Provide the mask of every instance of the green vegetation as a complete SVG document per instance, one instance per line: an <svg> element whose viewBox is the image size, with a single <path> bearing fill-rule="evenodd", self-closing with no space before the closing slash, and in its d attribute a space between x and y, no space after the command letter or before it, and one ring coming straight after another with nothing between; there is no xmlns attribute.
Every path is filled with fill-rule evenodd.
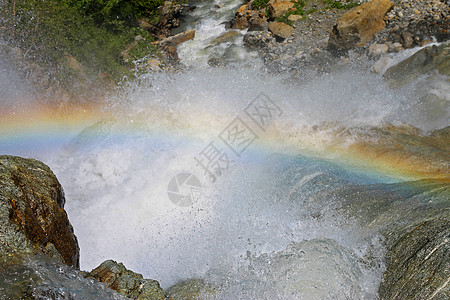
<svg viewBox="0 0 450 300"><path fill-rule="evenodd" d="M290 1L294 3L294 10L286 12L283 16L274 19L276 20L274 21L283 22L291 26L294 23L288 19L290 15L299 15L303 16L314 13L329 9L350 9L359 5L358 3L350 2L351 0L347 1L344 5L342 2L331 0L323 0L319 1L309 2L309 4L316 4L312 6L313 8L306 9L307 3L308 5L308 0L299 0L298 2ZM266 9L266 16L269 17L267 11Z"/></svg>
<svg viewBox="0 0 450 300"><path fill-rule="evenodd" d="M11 45L21 49L25 58L31 60L39 65L47 72L51 74L52 80L60 81L63 85L77 76L78 73L64 65L65 57L72 56L80 63L88 80L95 80L103 73L107 73L117 83L127 71L132 68L132 60L156 54L156 48L149 43L154 40L150 33L138 27L138 20L142 18L159 21L159 12L158 8L164 0L45 0L4 0L5 5L0 6L0 27L3 37ZM123 52L134 40L138 34L145 39L137 43L129 50L131 59L127 63L123 58Z"/></svg>
<svg viewBox="0 0 450 300"><path fill-rule="evenodd" d="M357 3L351 2L344 4L342 2L330 0L325 0L325 4L326 4L330 5L326 8L346 9L350 9L354 7L359 6L359 4Z"/></svg>
<svg viewBox="0 0 450 300"><path fill-rule="evenodd" d="M267 7L268 1L270 0L256 0L252 2L252 8L261 9Z"/></svg>

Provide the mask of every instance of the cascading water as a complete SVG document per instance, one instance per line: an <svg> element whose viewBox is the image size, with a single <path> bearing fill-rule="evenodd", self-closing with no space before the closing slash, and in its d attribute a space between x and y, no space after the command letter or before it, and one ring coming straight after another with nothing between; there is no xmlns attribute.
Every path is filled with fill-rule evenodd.
<svg viewBox="0 0 450 300"><path fill-rule="evenodd" d="M52 168L64 187L67 199L66 208L80 244L82 269L90 270L106 259L114 259L146 277L158 280L164 288L189 278L202 278L218 288L216 297L227 299L375 299L384 269L380 237L341 211L335 193L351 187L386 189L392 184L415 176L390 172L347 152L351 145L362 140L376 143L379 137L371 132L388 124L398 125L409 124L425 132L444 127L448 121L448 114L432 114L441 103L423 103L410 87L402 90L390 90L380 76L371 72L368 64L344 65L330 73L317 75L313 81L297 81L287 75L266 73L259 64L242 68L207 68L208 55L223 55L231 44L207 48L211 39L224 32L217 24L228 19L240 1L228 1L219 18L214 10L191 25L197 30L197 38L179 47L180 57L190 69L174 74L145 74L109 99L102 108L103 112L71 123L55 120L57 130L45 135L46 125L37 117L28 121L37 125L23 124L0 131L5 142L0 145L0 152L39 158ZM193 174L201 183L201 193L189 207L176 206L168 196L168 183L179 173ZM261 94L277 107L270 122L261 127L245 111ZM198 161L211 144L221 156L221 171L209 175ZM247 131L247 138L234 144L222 134L229 132L238 121ZM246 54L245 59L256 59L242 48L234 58ZM203 2L197 11L206 11L213 3ZM20 126L24 128L23 135L8 133L20 131ZM10 98L11 90L6 90L6 98ZM107 114L109 119L100 121Z"/></svg>

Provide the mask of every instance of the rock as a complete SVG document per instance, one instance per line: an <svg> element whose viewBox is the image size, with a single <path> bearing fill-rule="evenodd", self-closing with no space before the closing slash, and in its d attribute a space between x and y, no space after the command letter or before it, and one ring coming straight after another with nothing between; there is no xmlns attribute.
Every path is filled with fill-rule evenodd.
<svg viewBox="0 0 450 300"><path fill-rule="evenodd" d="M243 15L244 13L248 8L248 6L247 5L243 5L236 11L236 15Z"/></svg>
<svg viewBox="0 0 450 300"><path fill-rule="evenodd" d="M269 13L272 18L275 18L283 16L286 13L292 8L294 7L294 3L292 2L277 2L269 5L268 10L269 8Z"/></svg>
<svg viewBox="0 0 450 300"><path fill-rule="evenodd" d="M370 189L354 187L345 189L334 195L339 199L344 199L344 205L346 213L359 219L359 223L364 225L365 230L378 233L383 236L383 243L386 250L385 259L386 270L379 288L379 299L447 299L450 292L448 282L450 275L450 254L448 240L450 233L450 186L448 182L439 180L422 180L418 181L379 185ZM391 137L395 135L398 142L403 135L406 143L402 144L402 148L410 144L417 148L418 142L417 131L412 128L405 128L401 131L389 130L385 133ZM450 126L449 128L431 134L429 138L435 138L442 143L448 143ZM408 209L404 210L407 203ZM388 148L383 150L389 152Z"/></svg>
<svg viewBox="0 0 450 300"><path fill-rule="evenodd" d="M379 56L387 53L389 48L387 45L381 44L372 44L369 48L369 54L372 56L377 57Z"/></svg>
<svg viewBox="0 0 450 300"><path fill-rule="evenodd" d="M175 300L186 300L209 299L214 299L215 293L214 288L206 283L201 279L189 279L176 284L167 289L166 293L169 298Z"/></svg>
<svg viewBox="0 0 450 300"><path fill-rule="evenodd" d="M237 29L241 30L246 28L250 26L249 25L248 21L246 17L237 17L232 27L233 29Z"/></svg>
<svg viewBox="0 0 450 300"><path fill-rule="evenodd" d="M429 74L436 72L442 75L450 76L450 42L447 42L438 46L435 45L424 48L413 55L409 58L390 68L386 72L383 77L388 81L391 86L400 87L418 78L419 76Z"/></svg>
<svg viewBox="0 0 450 300"><path fill-rule="evenodd" d="M71 224L64 209L65 199L63 190L56 177L48 166L36 160L10 156L0 156L0 256L15 254L37 254L42 253L59 259L64 263L75 268L79 268L79 246Z"/></svg>
<svg viewBox="0 0 450 300"><path fill-rule="evenodd" d="M404 49L401 43L396 42L392 44L392 50L395 52L400 52L404 50Z"/></svg>
<svg viewBox="0 0 450 300"><path fill-rule="evenodd" d="M255 32L250 32L245 35L243 40L246 46L251 49L254 49L262 51L267 49L268 48L270 44L275 43L275 39L272 34L271 32L265 32L261 33Z"/></svg>
<svg viewBox="0 0 450 300"><path fill-rule="evenodd" d="M268 23L266 19L262 17L255 17L250 19L249 27L248 31L267 31L268 29Z"/></svg>
<svg viewBox="0 0 450 300"><path fill-rule="evenodd" d="M93 277L100 282L105 283L107 287L117 291L129 298L140 300L151 300L149 299L162 300L166 298L164 292L157 281L149 279L144 279L142 275L129 270L121 263L118 263L112 260L107 260L89 273L88 272L87 278Z"/></svg>
<svg viewBox="0 0 450 300"><path fill-rule="evenodd" d="M166 46L170 45L172 46L176 46L179 44L184 42L195 38L195 30L187 30L187 31L180 33L174 36L171 36L160 41L159 44L162 46Z"/></svg>
<svg viewBox="0 0 450 300"><path fill-rule="evenodd" d="M445 216L437 217L413 225L409 225L399 231L402 233L392 241L393 246L389 247L386 262L387 269L383 276L383 280L380 285L379 290L380 299L447 299L450 295L450 289L448 286L450 275L450 250L449 246L450 228L450 213Z"/></svg>
<svg viewBox="0 0 450 300"><path fill-rule="evenodd" d="M374 34L384 29L385 23L383 19L386 14L394 5L390 0L372 0L354 8L344 14L339 18L334 26L329 38L328 49L337 54L341 54L357 47L362 46L366 43L371 40Z"/></svg>
<svg viewBox="0 0 450 300"><path fill-rule="evenodd" d="M407 32L403 32L401 35L403 42L403 47L406 48L411 48L413 45L414 41L411 33Z"/></svg>
<svg viewBox="0 0 450 300"><path fill-rule="evenodd" d="M376 62L373 66L373 71L378 74L382 74L386 71L393 60L393 59L386 56L384 56Z"/></svg>
<svg viewBox="0 0 450 300"><path fill-rule="evenodd" d="M39 255L19 256L15 255L4 259L0 258L0 299L10 300L17 299L37 300L58 299L62 300L66 299L87 300L124 300L129 299L93 279L86 279L80 271L61 263L58 259L43 255Z"/></svg>
<svg viewBox="0 0 450 300"><path fill-rule="evenodd" d="M291 35L294 30L294 28L282 22L270 22L268 26L270 32L272 32L275 37L276 37L278 41L281 41L285 39L289 36Z"/></svg>
<svg viewBox="0 0 450 300"><path fill-rule="evenodd" d="M304 18L300 15L289 15L288 20L294 22L296 22Z"/></svg>
<svg viewBox="0 0 450 300"><path fill-rule="evenodd" d="M147 61L147 66L151 69L155 71L157 71L161 70L161 62L159 60L155 59L151 59Z"/></svg>
<svg viewBox="0 0 450 300"><path fill-rule="evenodd" d="M224 43L233 41L237 36L241 36L242 35L240 32L232 30L233 31L228 31L219 36L215 38L211 41L210 45L218 45Z"/></svg>

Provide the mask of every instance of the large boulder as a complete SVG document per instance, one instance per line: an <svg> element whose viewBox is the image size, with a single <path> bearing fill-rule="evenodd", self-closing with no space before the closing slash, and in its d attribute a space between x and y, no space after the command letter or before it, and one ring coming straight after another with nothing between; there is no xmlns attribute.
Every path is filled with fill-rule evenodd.
<svg viewBox="0 0 450 300"><path fill-rule="evenodd" d="M36 160L4 155L0 157L0 257L9 256L15 254L44 254L59 259L64 263L75 268L79 268L79 246L72 227L64 210L65 199L63 190L56 177L48 166Z"/></svg>
<svg viewBox="0 0 450 300"><path fill-rule="evenodd" d="M94 278L100 282L105 283L107 287L117 291L129 298L140 300L161 300L165 299L164 291L156 280L144 279L142 275L129 270L121 263L111 260L107 260L99 266L86 275L87 278Z"/></svg>
<svg viewBox="0 0 450 300"><path fill-rule="evenodd" d="M435 45L427 47L417 52L407 59L388 69L383 76L389 83L392 87L399 87L411 82L423 75L437 74L436 73L450 77L450 41L437 46Z"/></svg>
<svg viewBox="0 0 450 300"><path fill-rule="evenodd" d="M363 45L372 39L373 35L385 28L385 23L383 19L387 12L393 8L394 4L388 0L373 0L354 8L342 15L337 21L332 30L328 43L328 49L331 51L339 54Z"/></svg>
<svg viewBox="0 0 450 300"><path fill-rule="evenodd" d="M450 250L449 246L450 228L450 212L447 207L446 214L429 219L419 223L405 226L392 241L392 245L388 248L388 253L386 259L387 270L384 274L379 290L380 299L450 299L450 287L448 286L450 275Z"/></svg>
<svg viewBox="0 0 450 300"><path fill-rule="evenodd" d="M269 12L271 17L273 18L277 18L282 16L286 13L292 8L294 7L294 3L292 2L287 2L289 1L285 2L281 2L273 3L269 5Z"/></svg>
<svg viewBox="0 0 450 300"><path fill-rule="evenodd" d="M291 35L294 30L294 28L282 22L270 22L268 26L269 31L272 32L275 37L276 37L277 41L281 41L285 39Z"/></svg>
<svg viewBox="0 0 450 300"><path fill-rule="evenodd" d="M340 191L334 193L334 198L343 200L343 206L347 215L358 218L367 234L379 233L383 236L384 244L386 250L385 259L386 270L379 288L379 299L447 299L450 294L450 287L447 282L450 277L450 250L449 246L450 228L450 184L444 180L422 180L413 182L374 185L369 188L356 186L344 188Z"/></svg>
<svg viewBox="0 0 450 300"><path fill-rule="evenodd" d="M182 281L172 286L165 291L170 300L186 300L209 299L215 299L216 293L214 287L210 285L201 279L195 278L194 279L190 279Z"/></svg>

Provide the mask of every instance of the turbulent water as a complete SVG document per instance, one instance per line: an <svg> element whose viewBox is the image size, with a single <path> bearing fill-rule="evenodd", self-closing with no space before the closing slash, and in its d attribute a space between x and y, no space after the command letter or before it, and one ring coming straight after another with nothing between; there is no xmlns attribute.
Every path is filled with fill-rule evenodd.
<svg viewBox="0 0 450 300"><path fill-rule="evenodd" d="M180 46L180 58L190 68L175 74L148 74L130 83L93 112L89 120L66 120L52 121L45 119L15 120L19 125L0 129L4 138L0 148L1 153L40 158L51 167L64 187L67 200L66 209L80 244L82 269L90 270L106 259L121 261L132 270L159 281L164 288L189 278L202 278L220 288L219 299L375 299L384 269L380 237L375 232L368 232L352 218L338 212L333 192L352 186L368 187L402 181L409 175L394 173L347 153L346 149L363 136L369 142L377 143L377 137L369 134L371 130L392 124L398 126L408 124L419 129L420 134L448 125L448 114L441 112L442 103L422 102L411 86L398 90L391 90L379 75L371 72L369 62L344 63L328 73L317 74L312 80L265 72L260 63L242 67L234 65L227 68L208 68L207 61L211 56L226 55L228 44L206 49L209 41L224 31L218 26L241 1L226 2L225 13L212 12L188 26L197 29L197 38ZM176 205L168 192L170 180L180 173L192 174L200 181L199 189L182 189L179 194L192 195L193 205ZM26 96L16 97L8 82L2 80L2 107L5 112L21 113L29 107L39 107L39 103L22 103L24 108L17 109L17 104ZM266 99L265 123L248 113L260 99ZM206 172L200 163L214 155L220 171ZM245 52L238 38L234 61L244 58L255 60L254 54ZM245 137L232 141L233 128L245 132ZM211 2L203 2L198 11L207 9ZM13 97L17 103L13 109L8 100Z"/></svg>

